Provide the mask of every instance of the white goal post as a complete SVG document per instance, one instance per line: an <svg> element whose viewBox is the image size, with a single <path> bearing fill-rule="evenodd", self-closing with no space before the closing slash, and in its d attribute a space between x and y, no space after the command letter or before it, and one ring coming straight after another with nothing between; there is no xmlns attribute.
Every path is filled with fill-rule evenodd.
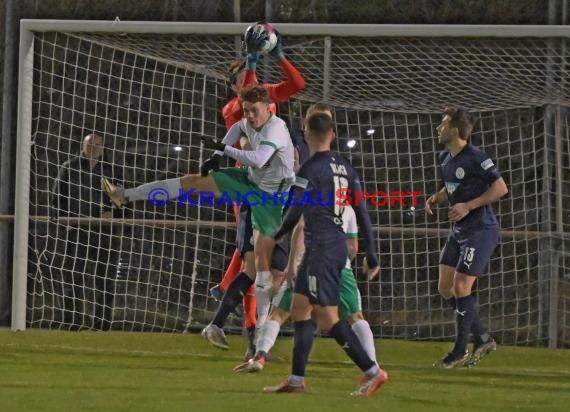
<svg viewBox="0 0 570 412"><path fill-rule="evenodd" d="M225 68L236 55L234 37L242 36L248 23L195 23L22 20L20 39L12 329L95 327L97 293L111 293L114 301L102 301L112 312L113 329L181 331L206 321L215 305L206 290L218 282L231 256L234 230L230 208L154 208L139 203L111 221L94 218L67 224L50 216L51 189L61 163L79 154L80 139L92 130L106 135L106 161L120 167L125 186L196 171L203 154L198 136L222 136L219 111L230 95ZM351 158L367 185L390 191L420 191L427 196L438 188L437 148L434 132L441 108L448 104L463 104L480 119L473 140L496 159L510 186L511 194L496 207L502 226L502 241L492 259L488 276L479 280L478 293L482 314L492 333L505 343L562 346L570 345L569 217L570 169L568 66L570 62L569 26L361 25L276 23L285 40L286 54L306 78L309 87L278 110L292 128L299 128L303 111L311 102L324 101L336 107L338 149ZM437 256L449 226L442 211L435 222L423 217L423 196L415 209L409 204L370 211L381 248L382 279L377 284L360 283L366 313L377 336L414 339L447 339L453 335L453 318L437 294ZM115 259L90 242L95 230L110 226ZM274 82L283 77L276 65L264 60L258 70L263 81ZM101 291L92 271L111 270L104 276L113 277L111 290ZM79 266L69 246L72 238L89 254ZM355 149L344 145L349 138L359 141Z"/></svg>

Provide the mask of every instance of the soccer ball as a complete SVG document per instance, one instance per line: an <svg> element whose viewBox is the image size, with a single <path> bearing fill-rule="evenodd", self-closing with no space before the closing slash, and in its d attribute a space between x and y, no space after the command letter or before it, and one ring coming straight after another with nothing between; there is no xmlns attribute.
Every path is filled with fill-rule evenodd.
<svg viewBox="0 0 570 412"><path fill-rule="evenodd" d="M262 22L258 22L249 26L245 31L244 42L246 46L246 50L256 50L262 53L269 53L274 49L278 41L278 34L274 27L271 24Z"/></svg>

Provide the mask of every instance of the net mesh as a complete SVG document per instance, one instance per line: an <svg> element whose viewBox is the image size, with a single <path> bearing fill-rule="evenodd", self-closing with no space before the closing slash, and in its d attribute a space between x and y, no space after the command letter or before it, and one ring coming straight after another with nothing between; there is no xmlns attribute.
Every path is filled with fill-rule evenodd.
<svg viewBox="0 0 570 412"><path fill-rule="evenodd" d="M326 44L325 38L286 38L286 50L306 79L308 87L298 97L312 101L323 100L323 90L329 89L325 99L333 105L373 110L408 112L439 112L445 104L459 104L474 110L485 111L537 106L552 103L569 105L570 101L566 72L570 50L565 39L433 38L334 38L330 47L330 56L324 68ZM98 34L88 37L102 44L139 54L152 56L175 65L189 66L215 76L224 77L227 63L235 57L235 51L227 46L233 43L233 37L177 36L127 35L121 36ZM283 76L273 64L265 70L273 81L279 80Z"/></svg>
<svg viewBox="0 0 570 412"><path fill-rule="evenodd" d="M372 207L370 213L380 243L382 274L380 283L360 282L365 312L377 336L422 339L446 339L455 335L453 314L438 295L438 257L449 228L445 210L440 208L435 219L427 220L422 208L426 197L440 188L436 130L442 106L455 103L471 108L479 120L472 141L495 159L509 186L510 194L495 206L503 230L501 241L491 260L488 276L480 278L477 287L482 316L496 340L512 344L545 344L548 340L551 286L556 278L558 336L563 345L570 345L566 238L561 234L569 229L570 216L564 215L556 228L557 194L568 211L568 118L564 109L561 117L566 138L561 148L555 147L554 131L549 129L548 104L566 104L570 101L563 74L568 60L563 39L447 39L333 38L329 55L325 38L288 38L287 54L305 77L309 86L293 100L279 106L279 113L292 128L301 128L301 115L311 102L324 100L335 106L337 121L337 149L349 157L360 173L366 190L422 192L414 209L410 195L400 204ZM113 330L180 330L209 321L216 304L206 292L220 280L233 251L234 221L230 208L182 206L172 203L160 208L138 201L114 215L114 220L66 220L67 214L53 206L54 184L63 163L79 154L82 137L94 131L105 137L104 164L125 187L196 172L203 157L198 136L224 136L220 109L232 96L224 71L235 55L233 36L35 33L32 174L30 197L28 323L32 326L59 328L100 328L103 320L111 320ZM275 82L283 78L276 63L262 62L257 72L263 82ZM73 195L91 206L94 217L101 206L96 197L83 196L78 187L98 187L98 182L80 180ZM556 156L561 154L563 167L557 185ZM350 150L345 143L352 138L358 143Z"/></svg>

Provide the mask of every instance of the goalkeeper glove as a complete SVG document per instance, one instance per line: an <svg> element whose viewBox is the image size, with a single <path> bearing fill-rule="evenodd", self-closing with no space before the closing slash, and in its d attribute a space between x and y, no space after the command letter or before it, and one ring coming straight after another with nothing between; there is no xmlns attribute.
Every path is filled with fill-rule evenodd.
<svg viewBox="0 0 570 412"><path fill-rule="evenodd" d="M219 142L215 139L209 139L203 136L202 135L201 140L205 148L221 151L223 152L226 146L226 145L220 142Z"/></svg>
<svg viewBox="0 0 570 412"><path fill-rule="evenodd" d="M217 154L214 154L214 155L204 162L200 167L200 173L202 177L208 176L209 172L213 170L214 171L218 170L219 166L220 160L222 156Z"/></svg>
<svg viewBox="0 0 570 412"><path fill-rule="evenodd" d="M244 41L245 45L245 50L246 54L258 52L262 44L265 40L265 36L264 36L259 32L253 30L249 30L254 26L250 26L247 31Z"/></svg>
<svg viewBox="0 0 570 412"><path fill-rule="evenodd" d="M256 69L256 65L259 59L260 53L256 51L254 52L248 53L246 57L246 69L250 70L254 70Z"/></svg>
<svg viewBox="0 0 570 412"><path fill-rule="evenodd" d="M277 42L275 46L271 52L270 53L271 55L279 60L283 59L285 56L283 50L282 36L281 36L279 32L275 31L276 36L277 38Z"/></svg>

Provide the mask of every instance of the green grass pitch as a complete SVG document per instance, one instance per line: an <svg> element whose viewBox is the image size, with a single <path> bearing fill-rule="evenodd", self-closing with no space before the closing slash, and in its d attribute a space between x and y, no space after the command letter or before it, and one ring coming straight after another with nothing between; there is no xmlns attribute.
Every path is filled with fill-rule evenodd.
<svg viewBox="0 0 570 412"><path fill-rule="evenodd" d="M209 345L198 334L175 334L79 332L32 331L16 332L0 331L0 411L222 411L226 412L333 411L486 411L570 411L570 351L502 346L475 367L450 370L436 370L430 365L452 347L450 343L413 342L388 340L377 341L379 356L390 375L390 381L371 398L353 398L348 394L358 386L359 372L331 339L316 339L307 373L308 393L292 395L269 395L261 393L262 387L279 383L290 371L291 338L280 338L273 353L285 358L283 363L269 363L262 373L253 375L236 374L231 370L241 359L246 341L240 336L229 336L231 351L221 351Z"/></svg>

